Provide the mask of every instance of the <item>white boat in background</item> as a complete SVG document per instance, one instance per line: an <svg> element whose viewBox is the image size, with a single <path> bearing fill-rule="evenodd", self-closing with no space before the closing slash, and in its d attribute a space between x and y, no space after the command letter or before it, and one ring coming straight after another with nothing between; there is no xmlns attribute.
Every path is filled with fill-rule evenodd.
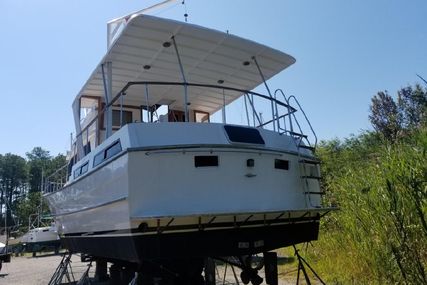
<svg viewBox="0 0 427 285"><path fill-rule="evenodd" d="M108 51L75 98L73 108L77 136L71 153L66 182L50 179L45 180L44 195L58 226L63 245L72 252L86 253L97 259L137 265L139 269L186 258L195 264L203 264L204 257L249 255L318 239L320 217L331 209L322 207L319 163L313 153L316 137L294 96L287 97L282 90L271 91L266 81L295 62L292 56L261 44L229 34L191 24L140 14L133 14L110 23ZM236 114L227 113L229 104L239 99L244 107L242 117L246 122L242 125L226 123ZM296 119L301 113L311 135L304 134L302 126ZM251 91L262 83L267 87L267 95ZM221 120L217 123L210 122L217 111ZM314 143L310 144L310 135Z"/></svg>
<svg viewBox="0 0 427 285"><path fill-rule="evenodd" d="M29 252L33 252L33 256L36 252L48 250L53 250L58 253L60 246L60 240L57 229L55 223L50 226L46 227L40 227L32 228L20 238L20 242L24 247L24 251Z"/></svg>
<svg viewBox="0 0 427 285"><path fill-rule="evenodd" d="M9 239L7 234L6 233L2 233L0 236L0 271L1 271L3 263L9 263L11 260L11 254L10 249L8 245L8 241ZM9 228L5 227L5 231L6 230Z"/></svg>

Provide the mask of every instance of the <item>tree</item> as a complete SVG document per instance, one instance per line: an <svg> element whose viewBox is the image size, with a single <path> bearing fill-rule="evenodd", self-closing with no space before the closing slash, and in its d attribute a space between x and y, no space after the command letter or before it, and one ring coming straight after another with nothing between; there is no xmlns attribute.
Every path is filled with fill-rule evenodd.
<svg viewBox="0 0 427 285"><path fill-rule="evenodd" d="M385 138L390 141L394 141L397 136L398 132L402 129L402 117L397 105L391 96L386 91L382 91L377 93L372 99L371 102L369 119L370 119L372 125L376 131L384 135Z"/></svg>
<svg viewBox="0 0 427 285"><path fill-rule="evenodd" d="M403 124L405 128L411 129L415 129L419 128L427 123L427 92L418 84L413 88L410 86L403 88L398 91L398 99L397 104L403 120Z"/></svg>
<svg viewBox="0 0 427 285"><path fill-rule="evenodd" d="M43 218L43 214L49 213L49 210L47 204L41 202L43 198L41 192L33 192L28 194L25 198L20 199L17 204L16 209L16 215L20 223L21 229L25 232L29 226L28 221L29 223L29 217L34 214L41 214L40 218Z"/></svg>
<svg viewBox="0 0 427 285"><path fill-rule="evenodd" d="M14 203L16 199L24 195L26 191L28 173L25 159L17 155L12 154L8 153L3 156L0 156L0 188L1 192L0 195L1 199L0 204L1 209L5 204L7 207L7 217L10 221L12 217L11 212L14 207Z"/></svg>
<svg viewBox="0 0 427 285"><path fill-rule="evenodd" d="M29 168L29 178L30 192L36 192L41 191L42 173L48 166L51 159L49 152L45 150L40 147L35 147L31 152L27 152L26 155L28 160Z"/></svg>

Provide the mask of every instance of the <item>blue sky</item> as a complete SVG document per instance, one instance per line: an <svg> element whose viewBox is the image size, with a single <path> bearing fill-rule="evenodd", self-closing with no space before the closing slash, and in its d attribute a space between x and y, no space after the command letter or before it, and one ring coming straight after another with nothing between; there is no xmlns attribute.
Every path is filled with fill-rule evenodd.
<svg viewBox="0 0 427 285"><path fill-rule="evenodd" d="M298 97L321 139L342 138L370 128L368 117L370 98L380 90L387 90L394 95L401 87L418 82L417 73L427 78L427 24L425 20L427 1L421 0L400 1L396 0L357 1L327 0L322 1L294 0L255 1L251 0L186 0L189 17L189 22L235 34L265 44L293 55L298 62L269 81L272 88L281 88ZM106 21L152 5L160 1L102 0L41 0L37 1L13 0L0 0L1 33L0 48L0 133L0 154L9 152L21 155L39 145L53 154L65 153L73 127L71 104L74 97L106 51ZM178 0L176 5L154 14L163 17L183 20L184 9Z"/></svg>

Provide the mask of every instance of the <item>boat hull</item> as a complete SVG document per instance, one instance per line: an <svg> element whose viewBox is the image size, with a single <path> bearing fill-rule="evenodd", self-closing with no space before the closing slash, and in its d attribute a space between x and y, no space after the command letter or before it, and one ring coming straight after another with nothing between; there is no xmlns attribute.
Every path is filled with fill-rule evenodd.
<svg viewBox="0 0 427 285"><path fill-rule="evenodd" d="M62 237L63 246L74 252L80 252L102 258L138 263L145 259L196 256L226 256L257 253L317 239L321 211L319 195L307 195L306 192L320 192L319 181L301 179L302 174L300 164L303 154L296 152L291 138L265 130L261 131L265 145L234 144L229 142L222 125L180 124L152 125L132 124L121 129L99 148L106 149L120 139L123 151L107 161L95 166L93 157L98 154L96 150L80 162L89 164L90 170L67 185L61 190L44 196L48 201ZM152 137L161 140L164 136L175 139L174 144L169 145L147 140ZM186 134L191 133L193 137L189 138ZM213 141L209 146L206 141Z"/></svg>
<svg viewBox="0 0 427 285"><path fill-rule="evenodd" d="M317 239L319 227L318 219L312 219L301 222L294 222L286 224L241 228L233 228L217 230L203 230L190 232L150 234L135 233L121 234L111 234L87 236L66 236L62 238L63 246L74 252L80 252L114 261L119 260L136 263L140 263L148 259L170 259L229 256L238 256L266 252L271 250Z"/></svg>

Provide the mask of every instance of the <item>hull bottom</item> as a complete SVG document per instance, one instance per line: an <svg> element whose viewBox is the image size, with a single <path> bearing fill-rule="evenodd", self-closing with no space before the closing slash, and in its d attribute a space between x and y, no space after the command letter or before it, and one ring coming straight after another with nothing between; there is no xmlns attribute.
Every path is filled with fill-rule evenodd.
<svg viewBox="0 0 427 285"><path fill-rule="evenodd" d="M140 264L147 260L214 257L227 256L239 256L265 252L279 248L318 239L319 219L304 222L242 228L220 229L188 232L162 233L154 234L132 233L103 234L97 233L90 235L67 235L61 239L63 246L71 252L79 252L109 261L122 261Z"/></svg>
<svg viewBox="0 0 427 285"><path fill-rule="evenodd" d="M35 242L31 242L25 243L24 247L24 251L29 252L37 252L42 251L53 250L57 253L60 248L61 244L60 240L50 240L52 241Z"/></svg>

